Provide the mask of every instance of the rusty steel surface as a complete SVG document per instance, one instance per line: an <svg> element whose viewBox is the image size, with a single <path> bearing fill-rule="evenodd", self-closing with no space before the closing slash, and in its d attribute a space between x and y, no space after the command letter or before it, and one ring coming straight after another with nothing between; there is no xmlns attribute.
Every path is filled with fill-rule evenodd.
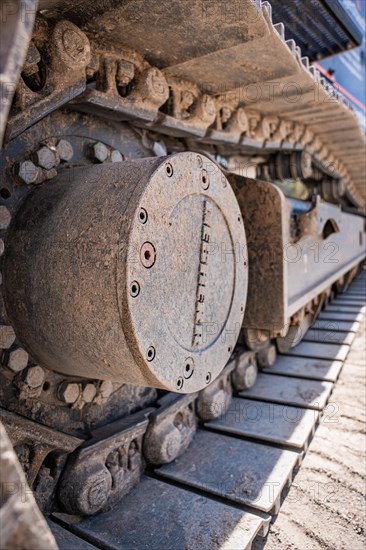
<svg viewBox="0 0 366 550"><path fill-rule="evenodd" d="M233 351L244 315L247 287L246 241L242 218L231 187L222 173L212 161L193 153L183 153L160 159L149 159L67 171L50 185L34 190L23 203L9 228L4 258L5 303L18 338L40 363L55 371L91 378L116 380L190 393L204 387L219 374Z"/></svg>
<svg viewBox="0 0 366 550"><path fill-rule="evenodd" d="M287 306L286 301L287 291L286 265L281 254L290 238L288 225L283 221L288 219L289 212L285 197L279 189L273 185L263 182L256 182L233 174L229 174L228 178L233 187L242 212L246 229L248 251L250 291L248 297L243 326L247 328L270 330L275 327L281 329L287 320Z"/></svg>
<svg viewBox="0 0 366 550"><path fill-rule="evenodd" d="M91 438L80 446L76 450L69 458L58 487L58 496L62 509L72 514L90 515L115 504L123 498L139 481L144 465L142 454L142 439L148 424L148 416L153 409L146 410L98 429L91 433Z"/></svg>
<svg viewBox="0 0 366 550"><path fill-rule="evenodd" d="M162 492L166 486L166 479L178 480L183 490L189 486L202 496L216 495L228 505L244 501L256 515L260 509L276 515L279 510L282 490L290 484L294 469L298 467L301 455L283 450L283 446L306 450L318 417L317 411L325 408L335 381L349 348L342 345L342 356L335 350L323 350L324 356L335 353L335 363L306 359L309 351L298 346L296 355L281 376L261 374L258 385L251 390L239 393L239 398L232 399L232 386L225 384L226 397L223 401L220 392L208 392L208 388L199 394L183 396L168 394L158 402L159 407L155 413L151 408L136 415L94 431L91 438L76 449L69 459L59 489L61 502L67 510L78 513L78 517L57 514L59 520L73 531L98 543L105 540L107 546L113 544L110 536L104 539L99 518L80 522L81 517L114 504L119 512L130 502L132 507L130 513L141 513L141 509L136 510L136 499L143 487L133 488L139 479L143 462L152 450L164 459L153 460L154 464L170 462L169 467L165 466L155 471L161 476ZM224 429L227 435L213 434L214 439L210 444L211 435L200 428L195 438L197 420L194 413L221 411L218 424L209 422L210 429ZM229 375L239 374L242 364L249 363L254 352L244 352L243 357L235 357L213 385L212 391ZM291 419L295 410L297 421L272 429L273 418L285 415ZM251 424L251 415L244 414L245 410L258 412L258 406L263 418L262 424ZM241 433L256 439L258 443L240 441L234 435ZM172 429L181 434L180 441L169 433ZM309 366L308 380L304 379L303 369ZM119 494L131 496L119 504ZM146 516L148 522L154 522L154 513ZM317 354L317 344L312 344L310 350ZM241 462L244 447L247 462ZM108 511L106 518L113 518L114 512ZM271 448L265 445L269 439L272 443ZM258 461L258 448L263 450ZM225 526L219 522L221 533ZM252 537L245 547L250 548ZM116 536L123 536L117 528ZM229 463L226 456L234 457ZM210 468L204 465L210 460ZM149 429L154 441L148 436ZM330 316L335 314L330 307Z"/></svg>
<svg viewBox="0 0 366 550"><path fill-rule="evenodd" d="M300 341L320 313L326 294L335 282L349 276L365 256L365 246L366 238L364 218L343 212L340 206L326 203L318 197L311 204L308 212L290 214L291 206L282 191L271 183L256 181L231 173L228 178L233 187L242 212L246 230L249 266L249 291L243 326L246 331L247 345L251 345L250 339L259 346L261 335L265 339L259 329L269 334L280 336L277 340L278 349L284 352Z"/></svg>
<svg viewBox="0 0 366 550"><path fill-rule="evenodd" d="M0 408L0 420L4 426L18 456L26 475L27 482L34 494L37 503L44 513L50 513L55 506L55 490L68 456L77 447L81 444L83 440L52 429ZM53 463L47 462L47 455L52 455L55 459Z"/></svg>
<svg viewBox="0 0 366 550"><path fill-rule="evenodd" d="M289 407L314 421L325 407L363 314L350 307L328 305L353 282L364 256L365 226L361 211L365 209L364 168L365 138L351 108L309 63L293 40L286 40L284 25L273 25L271 4L257 0L221 2L152 0L147 8L143 0L88 2L41 0L36 15L33 2L26 0L21 18L12 1L3 4L1 26L1 133L9 110L1 158L0 215L0 414L39 506L44 513L59 512L56 533L63 545L84 545L77 537L66 536L62 524L99 547L114 548L123 543L156 548L164 546L249 548L256 533L265 534L270 517L258 510L278 514L282 489L289 484L300 455L282 448L295 446L304 452L313 431L312 423L281 426L281 415ZM248 404L272 405L277 431L266 417L255 427L230 416L238 403L241 417ZM300 180L307 191L307 202L288 201L273 181L281 182ZM14 544L20 509L12 496L4 509L8 523L4 533ZM365 286L359 279L345 299L359 301ZM262 498L266 481L279 485L269 499ZM301 344L294 347L321 311L320 316ZM75 525L83 516L108 511L104 514ZM242 441L243 434L260 442ZM192 513L198 525L191 528Z"/></svg>
<svg viewBox="0 0 366 550"><path fill-rule="evenodd" d="M273 24L271 5L267 2L245 0L238 6L232 1L225 9L221 2L206 2L198 0L186 6L177 1L169 2L154 1L136 17L132 15L138 8L140 1L117 4L112 0L84 9L84 2L78 4L46 2L36 21L35 30L9 119L6 139L11 140L36 121L66 104L83 112L92 112L109 119L130 121L134 125L169 136L202 138L198 145L215 143L228 156L239 155L245 163L245 155L255 152L267 155L276 151L304 151L332 172L337 181L330 185L336 188L354 204L364 208L365 194L363 189L365 140L355 114L333 86L327 84L293 40L286 40L284 24ZM146 23L153 17L154 25Z"/></svg>
<svg viewBox="0 0 366 550"><path fill-rule="evenodd" d="M241 550L250 546L252 541L257 534L263 536L267 533L270 519L268 515L258 515L209 498L205 495L193 493L144 475L138 488L127 497L125 501L112 511L83 521L71 527L78 536L89 538L100 546L109 550L120 548L138 548L142 550L156 550L164 548L193 550L199 547L226 550ZM64 527L68 527L68 518L62 518Z"/></svg>
<svg viewBox="0 0 366 550"><path fill-rule="evenodd" d="M0 518L1 522L0 537L0 545L3 550L20 550L24 548L36 548L45 547L49 550L57 550L58 546L48 526L37 505L33 495L28 485L22 468L4 427L0 421L0 489L1 493L0 506Z"/></svg>
<svg viewBox="0 0 366 550"><path fill-rule="evenodd" d="M192 394L184 396L172 393L166 395L157 401L158 408L149 416L149 424L144 441L143 450L145 458L149 463L156 464L162 464L170 462L185 451L194 437L197 426L197 419L195 415L195 401L198 394Z"/></svg>
<svg viewBox="0 0 366 550"><path fill-rule="evenodd" d="M0 31L1 37L0 54L0 145L2 145L6 123L16 87L27 53L29 43L31 39L37 8L37 0L25 0L20 3L15 0L11 0L1 4Z"/></svg>

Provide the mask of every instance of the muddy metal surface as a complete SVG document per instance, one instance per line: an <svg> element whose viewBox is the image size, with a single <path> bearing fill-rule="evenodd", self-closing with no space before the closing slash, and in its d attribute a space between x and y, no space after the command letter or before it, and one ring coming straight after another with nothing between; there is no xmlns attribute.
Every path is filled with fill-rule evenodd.
<svg viewBox="0 0 366 550"><path fill-rule="evenodd" d="M226 412L217 420L205 422L184 454L168 464L148 469L137 487L111 511L74 522L76 517L58 513L52 516L51 527L63 527L54 532L60 547L64 548L64 537L73 533L81 544L85 541L99 548L193 549L200 548L299 550L365 548L365 507L363 498L365 462L364 397L365 362L364 279L364 273L342 297L359 294L359 308L354 313L359 319L352 343L347 344L347 359L338 360L338 350L325 347L318 350L317 357L303 356L301 350L279 358L274 367L259 375L259 382L272 380L276 395L261 396L251 390L239 393ZM298 374L298 362L311 367L314 378L305 378ZM315 345L321 336L329 338L329 331L319 330L311 342ZM304 382L300 392L294 393L293 382ZM294 361L294 371L289 371L287 357ZM303 459L310 442L309 453ZM282 379L282 392L278 381Z"/></svg>
<svg viewBox="0 0 366 550"><path fill-rule="evenodd" d="M365 390L366 370L365 337L366 325L363 319L327 408L327 412L322 420L306 456L281 508L281 512L271 527L266 539L256 539L253 545L253 550L259 550L263 548L267 550L339 550L349 548L356 550L363 550L366 546L366 533L365 480L366 462L365 413L366 399Z"/></svg>

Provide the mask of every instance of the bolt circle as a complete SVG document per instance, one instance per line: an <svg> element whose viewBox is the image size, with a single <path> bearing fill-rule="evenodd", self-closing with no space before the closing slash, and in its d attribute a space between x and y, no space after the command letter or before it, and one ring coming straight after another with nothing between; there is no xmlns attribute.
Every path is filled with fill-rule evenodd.
<svg viewBox="0 0 366 550"><path fill-rule="evenodd" d="M156 258L156 252L154 247L151 242L146 242L141 246L140 253L140 258L142 265L146 268L150 268L154 265Z"/></svg>
<svg viewBox="0 0 366 550"><path fill-rule="evenodd" d="M200 175L201 180L201 184L203 189L206 190L209 188L210 184L210 180L208 172L204 169L201 172L201 177Z"/></svg>
<svg viewBox="0 0 366 550"><path fill-rule="evenodd" d="M147 361L150 362L155 358L156 352L155 348L152 346L151 346L147 349L146 358L147 356Z"/></svg>
<svg viewBox="0 0 366 550"><path fill-rule="evenodd" d="M165 167L167 176L170 177L174 176L173 175L173 166L169 163L167 163Z"/></svg>
<svg viewBox="0 0 366 550"><path fill-rule="evenodd" d="M176 384L176 388L179 390L181 390L183 387L184 381L182 377L179 377Z"/></svg>
<svg viewBox="0 0 366 550"><path fill-rule="evenodd" d="M130 286L130 295L135 298L136 297L139 295L140 291L140 286L138 282L137 281L133 281Z"/></svg>
<svg viewBox="0 0 366 550"><path fill-rule="evenodd" d="M206 384L209 384L211 380L211 372L208 372L206 375L206 380L205 378Z"/></svg>
<svg viewBox="0 0 366 550"><path fill-rule="evenodd" d="M145 224L146 223L148 219L148 215L147 211L143 208L141 208L139 212L139 217L138 215L139 221L143 224Z"/></svg>

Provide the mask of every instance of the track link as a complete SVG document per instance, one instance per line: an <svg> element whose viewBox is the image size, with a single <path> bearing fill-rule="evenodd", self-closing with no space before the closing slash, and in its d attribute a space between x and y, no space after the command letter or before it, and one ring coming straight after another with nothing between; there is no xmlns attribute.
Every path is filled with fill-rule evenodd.
<svg viewBox="0 0 366 550"><path fill-rule="evenodd" d="M137 487L112 511L74 523L65 515L56 514L51 521L51 527L62 549L63 539L69 537L71 532L78 538L81 550L86 541L95 548L113 548L130 547L138 540L139 548L194 548L198 545L205 547L250 549L256 536L266 536L271 521L279 512L284 492L291 484L319 424L333 414L331 396L365 312L365 294L366 277L364 271L348 290L325 308L322 317L308 333L304 342L286 354L278 357L275 365L262 371L254 388L238 393L232 400L228 408L219 418L201 423L194 439L184 454L169 464L148 469ZM338 318L337 313L350 317L346 322ZM349 323L347 330L343 330L344 322Z"/></svg>

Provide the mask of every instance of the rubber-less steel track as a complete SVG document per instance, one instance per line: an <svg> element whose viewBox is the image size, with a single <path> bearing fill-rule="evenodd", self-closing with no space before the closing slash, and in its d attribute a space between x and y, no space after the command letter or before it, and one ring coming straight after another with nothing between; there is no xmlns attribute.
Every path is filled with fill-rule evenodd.
<svg viewBox="0 0 366 550"><path fill-rule="evenodd" d="M330 398L365 311L366 277L364 271L344 295L339 296L327 306L300 345L278 358L274 366L261 372L254 388L238 394L232 400L228 409L219 419L205 423L199 428L193 441L186 452L172 463L147 471L138 486L113 510L84 520L75 524L65 514L52 518L50 524L61 549L67 547L75 549L100 548L112 549L123 548L155 549L204 548L250 549L256 535L265 536L273 516L278 515L284 490L290 485L319 423L334 412Z"/></svg>

